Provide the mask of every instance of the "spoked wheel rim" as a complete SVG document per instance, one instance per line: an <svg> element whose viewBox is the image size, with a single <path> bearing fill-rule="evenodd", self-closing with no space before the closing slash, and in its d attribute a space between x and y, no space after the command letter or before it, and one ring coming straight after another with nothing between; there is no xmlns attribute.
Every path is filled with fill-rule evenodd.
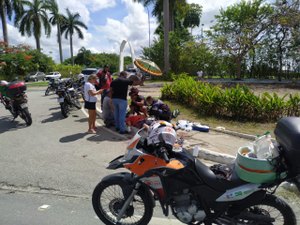
<svg viewBox="0 0 300 225"><path fill-rule="evenodd" d="M237 224L240 225L283 225L284 223L284 217L282 213L276 208L274 206L264 205L254 205L256 206L252 206L246 209L244 212L252 216L256 216L254 215L261 216L265 216L269 217L271 221L260 221L248 219L239 219Z"/></svg>
<svg viewBox="0 0 300 225"><path fill-rule="evenodd" d="M117 216L119 211L125 202L123 193L122 188L118 185L111 185L104 189L99 197L99 209L106 219L113 223L117 223ZM143 218L146 212L144 200L138 195L135 195L133 201L127 209L120 222L121 224L132 225L139 224Z"/></svg>

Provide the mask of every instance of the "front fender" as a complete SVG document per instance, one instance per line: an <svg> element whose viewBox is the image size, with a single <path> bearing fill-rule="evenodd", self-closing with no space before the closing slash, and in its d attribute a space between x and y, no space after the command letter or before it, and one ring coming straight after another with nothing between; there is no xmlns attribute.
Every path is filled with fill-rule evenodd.
<svg viewBox="0 0 300 225"><path fill-rule="evenodd" d="M134 187L136 180L130 173L126 172L119 172L121 173L116 173L109 175L105 177L101 180L101 183L106 184L114 183L119 183L122 189L125 198L129 196L131 193ZM148 195L149 198L152 199L152 207L155 207L155 201L153 195L148 187L142 182L141 183L142 185L140 186L139 191L142 194Z"/></svg>

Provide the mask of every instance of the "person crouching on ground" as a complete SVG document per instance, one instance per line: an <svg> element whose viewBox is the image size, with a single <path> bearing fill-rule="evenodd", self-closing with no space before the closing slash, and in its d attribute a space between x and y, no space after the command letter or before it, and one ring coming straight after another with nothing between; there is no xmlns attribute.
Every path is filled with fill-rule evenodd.
<svg viewBox="0 0 300 225"><path fill-rule="evenodd" d="M172 118L172 114L170 109L167 104L164 104L163 101L159 100L160 99L156 100L152 98L154 97L148 96L146 99L146 103L150 108L148 112L150 116L154 116L155 118L155 119L168 121L169 122Z"/></svg>
<svg viewBox="0 0 300 225"><path fill-rule="evenodd" d="M114 117L113 106L112 101L110 97L109 91L108 91L106 96L104 97L103 102L103 111L102 116L105 126L109 128L109 127L114 126Z"/></svg>
<svg viewBox="0 0 300 225"><path fill-rule="evenodd" d="M84 91L85 101L84 108L88 110L89 117L88 120L88 133L89 133L95 134L97 129L95 124L96 122L96 105L97 99L96 95L99 95L104 91L101 89L97 91L96 92L95 84L97 81L97 76L94 74L93 74L88 77L88 81L85 83L84 87Z"/></svg>
<svg viewBox="0 0 300 225"><path fill-rule="evenodd" d="M145 98L143 96L139 95L139 90L137 88L133 87L130 90L129 95L131 98L130 111L129 113L133 115L137 114L140 115L141 113L145 115L147 118L148 114L147 111L147 107L145 105Z"/></svg>

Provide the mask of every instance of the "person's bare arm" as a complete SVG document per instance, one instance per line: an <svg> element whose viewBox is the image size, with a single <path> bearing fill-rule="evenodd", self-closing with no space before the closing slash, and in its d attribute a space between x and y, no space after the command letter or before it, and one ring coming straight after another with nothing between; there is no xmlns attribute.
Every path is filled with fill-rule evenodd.
<svg viewBox="0 0 300 225"><path fill-rule="evenodd" d="M89 90L88 92L90 96L95 96L100 94L103 93L103 89L101 89L97 91Z"/></svg>

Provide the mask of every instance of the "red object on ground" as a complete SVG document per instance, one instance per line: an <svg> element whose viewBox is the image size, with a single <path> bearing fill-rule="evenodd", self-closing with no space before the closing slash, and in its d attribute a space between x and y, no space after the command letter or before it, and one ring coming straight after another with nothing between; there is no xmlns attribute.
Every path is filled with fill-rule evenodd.
<svg viewBox="0 0 300 225"><path fill-rule="evenodd" d="M147 118L143 115L133 115L135 116L130 116L126 118L126 124L130 123L131 125L132 126L137 127L137 126L141 124L139 123L146 119Z"/></svg>

